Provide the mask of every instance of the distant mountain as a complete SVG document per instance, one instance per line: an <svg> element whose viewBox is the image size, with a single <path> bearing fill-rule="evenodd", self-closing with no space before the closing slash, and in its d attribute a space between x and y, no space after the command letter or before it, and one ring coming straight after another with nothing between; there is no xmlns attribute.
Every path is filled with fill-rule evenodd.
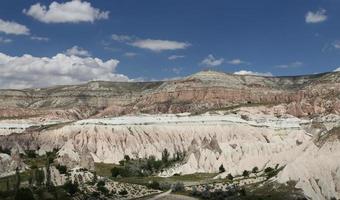
<svg viewBox="0 0 340 200"><path fill-rule="evenodd" d="M38 117L42 118L75 119L104 116L118 116L131 113L177 113L186 112L199 113L210 110L247 105L284 105L286 112L295 116L306 116L316 114L340 112L340 103L339 99L340 89L340 72L327 73L304 76L282 77L267 77L229 74L211 71L203 71L179 80L160 82L110 82L96 81L81 85L60 86L38 89L10 90L0 90L0 118L31 118Z"/></svg>

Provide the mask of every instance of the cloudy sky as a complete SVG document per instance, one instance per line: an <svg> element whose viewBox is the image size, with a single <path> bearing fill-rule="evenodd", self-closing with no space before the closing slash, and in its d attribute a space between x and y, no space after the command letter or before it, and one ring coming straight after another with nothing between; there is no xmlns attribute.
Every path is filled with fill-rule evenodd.
<svg viewBox="0 0 340 200"><path fill-rule="evenodd" d="M130 81L143 80L160 80L181 77L206 69L210 69L239 74L253 74L266 76L308 74L337 70L340 66L340 0L259 0L255 1L243 0L123 0L68 1L18 0L2 0L0 8L0 88L44 87L52 85L81 83L93 80Z"/></svg>

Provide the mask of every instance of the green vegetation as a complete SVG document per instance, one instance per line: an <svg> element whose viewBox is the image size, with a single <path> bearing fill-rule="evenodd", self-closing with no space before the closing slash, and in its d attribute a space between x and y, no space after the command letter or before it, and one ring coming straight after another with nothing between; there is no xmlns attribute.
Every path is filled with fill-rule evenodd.
<svg viewBox="0 0 340 200"><path fill-rule="evenodd" d="M63 187L67 193L71 195L72 196L78 192L79 191L79 187L77 182L72 183L72 182L69 181L67 182L63 185Z"/></svg>
<svg viewBox="0 0 340 200"><path fill-rule="evenodd" d="M242 174L243 177L249 177L249 171L245 170L244 170Z"/></svg>
<svg viewBox="0 0 340 200"><path fill-rule="evenodd" d="M11 150L7 148L2 148L4 147L0 146L0 153L2 153L10 155L11 154Z"/></svg>
<svg viewBox="0 0 340 200"><path fill-rule="evenodd" d="M185 152L178 152L174 154L172 158L170 158L170 154L167 149L163 149L162 156L161 160L157 160L155 156L149 156L148 158L140 159L132 159L128 156L124 156L124 160L120 161L120 165L118 166L114 166L111 170L111 176L115 178L120 177L140 177L151 176L173 165L178 162L182 162L184 160L185 156Z"/></svg>
<svg viewBox="0 0 340 200"><path fill-rule="evenodd" d="M255 166L252 170L252 173L258 173L259 170L258 167Z"/></svg>
<svg viewBox="0 0 340 200"><path fill-rule="evenodd" d="M222 163L221 166L219 168L219 173L221 173L225 172L225 169Z"/></svg>
<svg viewBox="0 0 340 200"><path fill-rule="evenodd" d="M217 174L218 173L194 173L196 174L191 174L178 176L166 177L151 176L145 177L125 177L113 178L114 182L115 181L126 183L137 184L142 185L149 186L149 184L153 182L157 182L166 189L167 188L169 189L172 184L174 184L178 182L182 182L186 185L200 184L203 183L215 182L217 180L213 179ZM167 184L169 187L166 187Z"/></svg>
<svg viewBox="0 0 340 200"><path fill-rule="evenodd" d="M37 155L35 151L31 150L26 150L25 153L20 155L24 163L26 163L31 168L21 173L17 168L15 175L10 176L2 178L0 178L0 199L42 199L70 199L66 196L70 196L73 192L75 187L69 183L62 187L54 187L51 181L50 166L54 165L53 161L56 157L57 149L55 149L51 152L47 152L46 155L41 156ZM57 166L60 171L67 171L66 166ZM47 169L45 174L43 168Z"/></svg>
<svg viewBox="0 0 340 200"><path fill-rule="evenodd" d="M227 179L231 181L235 178L229 173L227 176Z"/></svg>
<svg viewBox="0 0 340 200"><path fill-rule="evenodd" d="M67 167L63 165L58 164L57 166L56 164L56 167L58 170L60 174L66 174L67 172Z"/></svg>
<svg viewBox="0 0 340 200"><path fill-rule="evenodd" d="M15 196L15 200L33 200L35 199L32 191L30 190L32 189L26 188L22 188L18 190Z"/></svg>

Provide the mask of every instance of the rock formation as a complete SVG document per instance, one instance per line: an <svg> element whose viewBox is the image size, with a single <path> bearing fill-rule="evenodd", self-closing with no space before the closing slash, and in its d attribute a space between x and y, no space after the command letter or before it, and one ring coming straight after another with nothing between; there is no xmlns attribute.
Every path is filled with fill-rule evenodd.
<svg viewBox="0 0 340 200"><path fill-rule="evenodd" d="M185 160L163 171L159 176L170 176L176 174L188 174L198 172L218 172L221 165L225 167L225 172L220 174L216 178L225 177L229 174L240 175L245 170L251 171L255 166L260 170L270 167L280 166L284 169L272 180L284 184L290 181L296 182L296 187L302 189L307 197L314 199L323 199L340 198L340 164L339 160L340 144L339 134L340 118L340 72L296 77L276 77L242 76L208 71L198 73L180 80L164 82L144 83L126 83L92 82L87 84L74 86L61 86L42 89L0 90L0 147L5 148L13 148L27 150L37 150L40 155L58 148L56 162L71 168L81 168L94 169L94 162L117 163L127 155L132 159L153 156L160 160L164 148L172 155L177 152L186 152ZM12 159L1 153L0 164L8 166ZM0 166L0 174L5 170Z"/></svg>
<svg viewBox="0 0 340 200"><path fill-rule="evenodd" d="M62 86L40 89L10 90L0 90L0 118L33 118L37 120L64 119L72 120L93 117L115 116L132 113L165 113L200 112L211 109L217 109L234 106L250 105L283 105L286 113L296 116L306 116L325 113L340 113L340 101L338 97L340 90L340 72L328 73L307 76L285 77L278 77L242 76L209 71L198 73L180 80L164 82L122 83L100 82L92 82L83 85L67 86Z"/></svg>

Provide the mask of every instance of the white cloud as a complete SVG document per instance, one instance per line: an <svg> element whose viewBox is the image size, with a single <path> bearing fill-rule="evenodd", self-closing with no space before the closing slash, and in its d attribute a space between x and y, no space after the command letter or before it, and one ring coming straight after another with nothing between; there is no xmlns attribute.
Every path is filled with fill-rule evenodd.
<svg viewBox="0 0 340 200"><path fill-rule="evenodd" d="M46 42L49 41L49 38L46 37L32 36L29 38L32 40L42 41Z"/></svg>
<svg viewBox="0 0 340 200"><path fill-rule="evenodd" d="M131 52L128 52L124 53L124 56L129 57L134 57L138 55L137 53Z"/></svg>
<svg viewBox="0 0 340 200"><path fill-rule="evenodd" d="M327 19L326 10L324 9L319 9L319 10L315 12L309 11L305 16L305 22L308 23L319 23L325 21Z"/></svg>
<svg viewBox="0 0 340 200"><path fill-rule="evenodd" d="M295 68L303 66L303 63L299 61L295 61L297 62L293 62L288 64L277 65L276 68L286 69L289 68Z"/></svg>
<svg viewBox="0 0 340 200"><path fill-rule="evenodd" d="M243 70L239 70L241 71L234 72L234 74L239 75L248 75L263 76L273 76L273 74L269 72L261 73L263 72L258 72Z"/></svg>
<svg viewBox="0 0 340 200"><path fill-rule="evenodd" d="M122 35L112 34L111 36L112 40L120 42L127 42L132 40L132 37L127 35Z"/></svg>
<svg viewBox="0 0 340 200"><path fill-rule="evenodd" d="M172 55L168 57L169 60L173 60L180 59L186 57L183 55Z"/></svg>
<svg viewBox="0 0 340 200"><path fill-rule="evenodd" d="M128 45L133 46L138 48L147 49L155 52L159 52L167 50L172 50L185 49L192 45L191 44L187 42L182 42L166 40L154 39L142 39L135 36L124 35L112 34L111 39L118 42L122 42ZM174 58L175 57L171 57L174 59L179 58L179 57Z"/></svg>
<svg viewBox="0 0 340 200"><path fill-rule="evenodd" d="M0 88L17 88L40 87L44 87L54 85L77 84L87 82L93 80L120 81L126 81L130 79L124 75L114 73L119 62L118 60L112 59L105 61L98 58L83 58L75 56L68 56L64 54L58 54L53 57L36 57L26 54L19 57L14 57L1 53L0 54Z"/></svg>
<svg viewBox="0 0 340 200"><path fill-rule="evenodd" d="M215 67L221 65L224 61L224 59L223 58L219 58L219 59L216 58L211 54L209 55L204 59L202 60L200 64L206 67Z"/></svg>
<svg viewBox="0 0 340 200"><path fill-rule="evenodd" d="M104 19L108 19L109 15L109 11L102 11L99 9L92 7L91 3L83 1L77 0L73 0L68 2L63 3L59 3L54 1L50 4L48 8L46 6L39 3L30 6L29 10L24 9L23 11L25 14L45 23L70 23L89 22L93 22L96 20Z"/></svg>
<svg viewBox="0 0 340 200"><path fill-rule="evenodd" d="M333 47L337 49L340 49L340 42L338 39L336 42L335 40L332 44Z"/></svg>
<svg viewBox="0 0 340 200"><path fill-rule="evenodd" d="M334 72L340 72L340 67L336 69L335 68Z"/></svg>
<svg viewBox="0 0 340 200"><path fill-rule="evenodd" d="M145 39L139 39L129 44L135 47L146 49L157 52L160 52L166 50L172 50L185 49L190 46L190 44L185 42L171 41L167 40L163 40Z"/></svg>
<svg viewBox="0 0 340 200"><path fill-rule="evenodd" d="M10 43L13 41L11 39L0 37L0 44L5 44Z"/></svg>
<svg viewBox="0 0 340 200"><path fill-rule="evenodd" d="M228 63L229 64L234 65L249 64L249 62L241 60L242 59L231 59L233 60L229 60Z"/></svg>
<svg viewBox="0 0 340 200"><path fill-rule="evenodd" d="M171 70L172 72L176 74L180 74L183 69L184 68L178 67L173 67Z"/></svg>
<svg viewBox="0 0 340 200"><path fill-rule="evenodd" d="M82 57L88 57L92 55L86 50L82 48L77 46L73 46L72 48L66 50L65 53L66 55L70 56L72 55Z"/></svg>
<svg viewBox="0 0 340 200"><path fill-rule="evenodd" d="M28 35L30 34L30 30L24 25L11 21L7 21L0 19L0 32L6 33L6 34L23 35Z"/></svg>

